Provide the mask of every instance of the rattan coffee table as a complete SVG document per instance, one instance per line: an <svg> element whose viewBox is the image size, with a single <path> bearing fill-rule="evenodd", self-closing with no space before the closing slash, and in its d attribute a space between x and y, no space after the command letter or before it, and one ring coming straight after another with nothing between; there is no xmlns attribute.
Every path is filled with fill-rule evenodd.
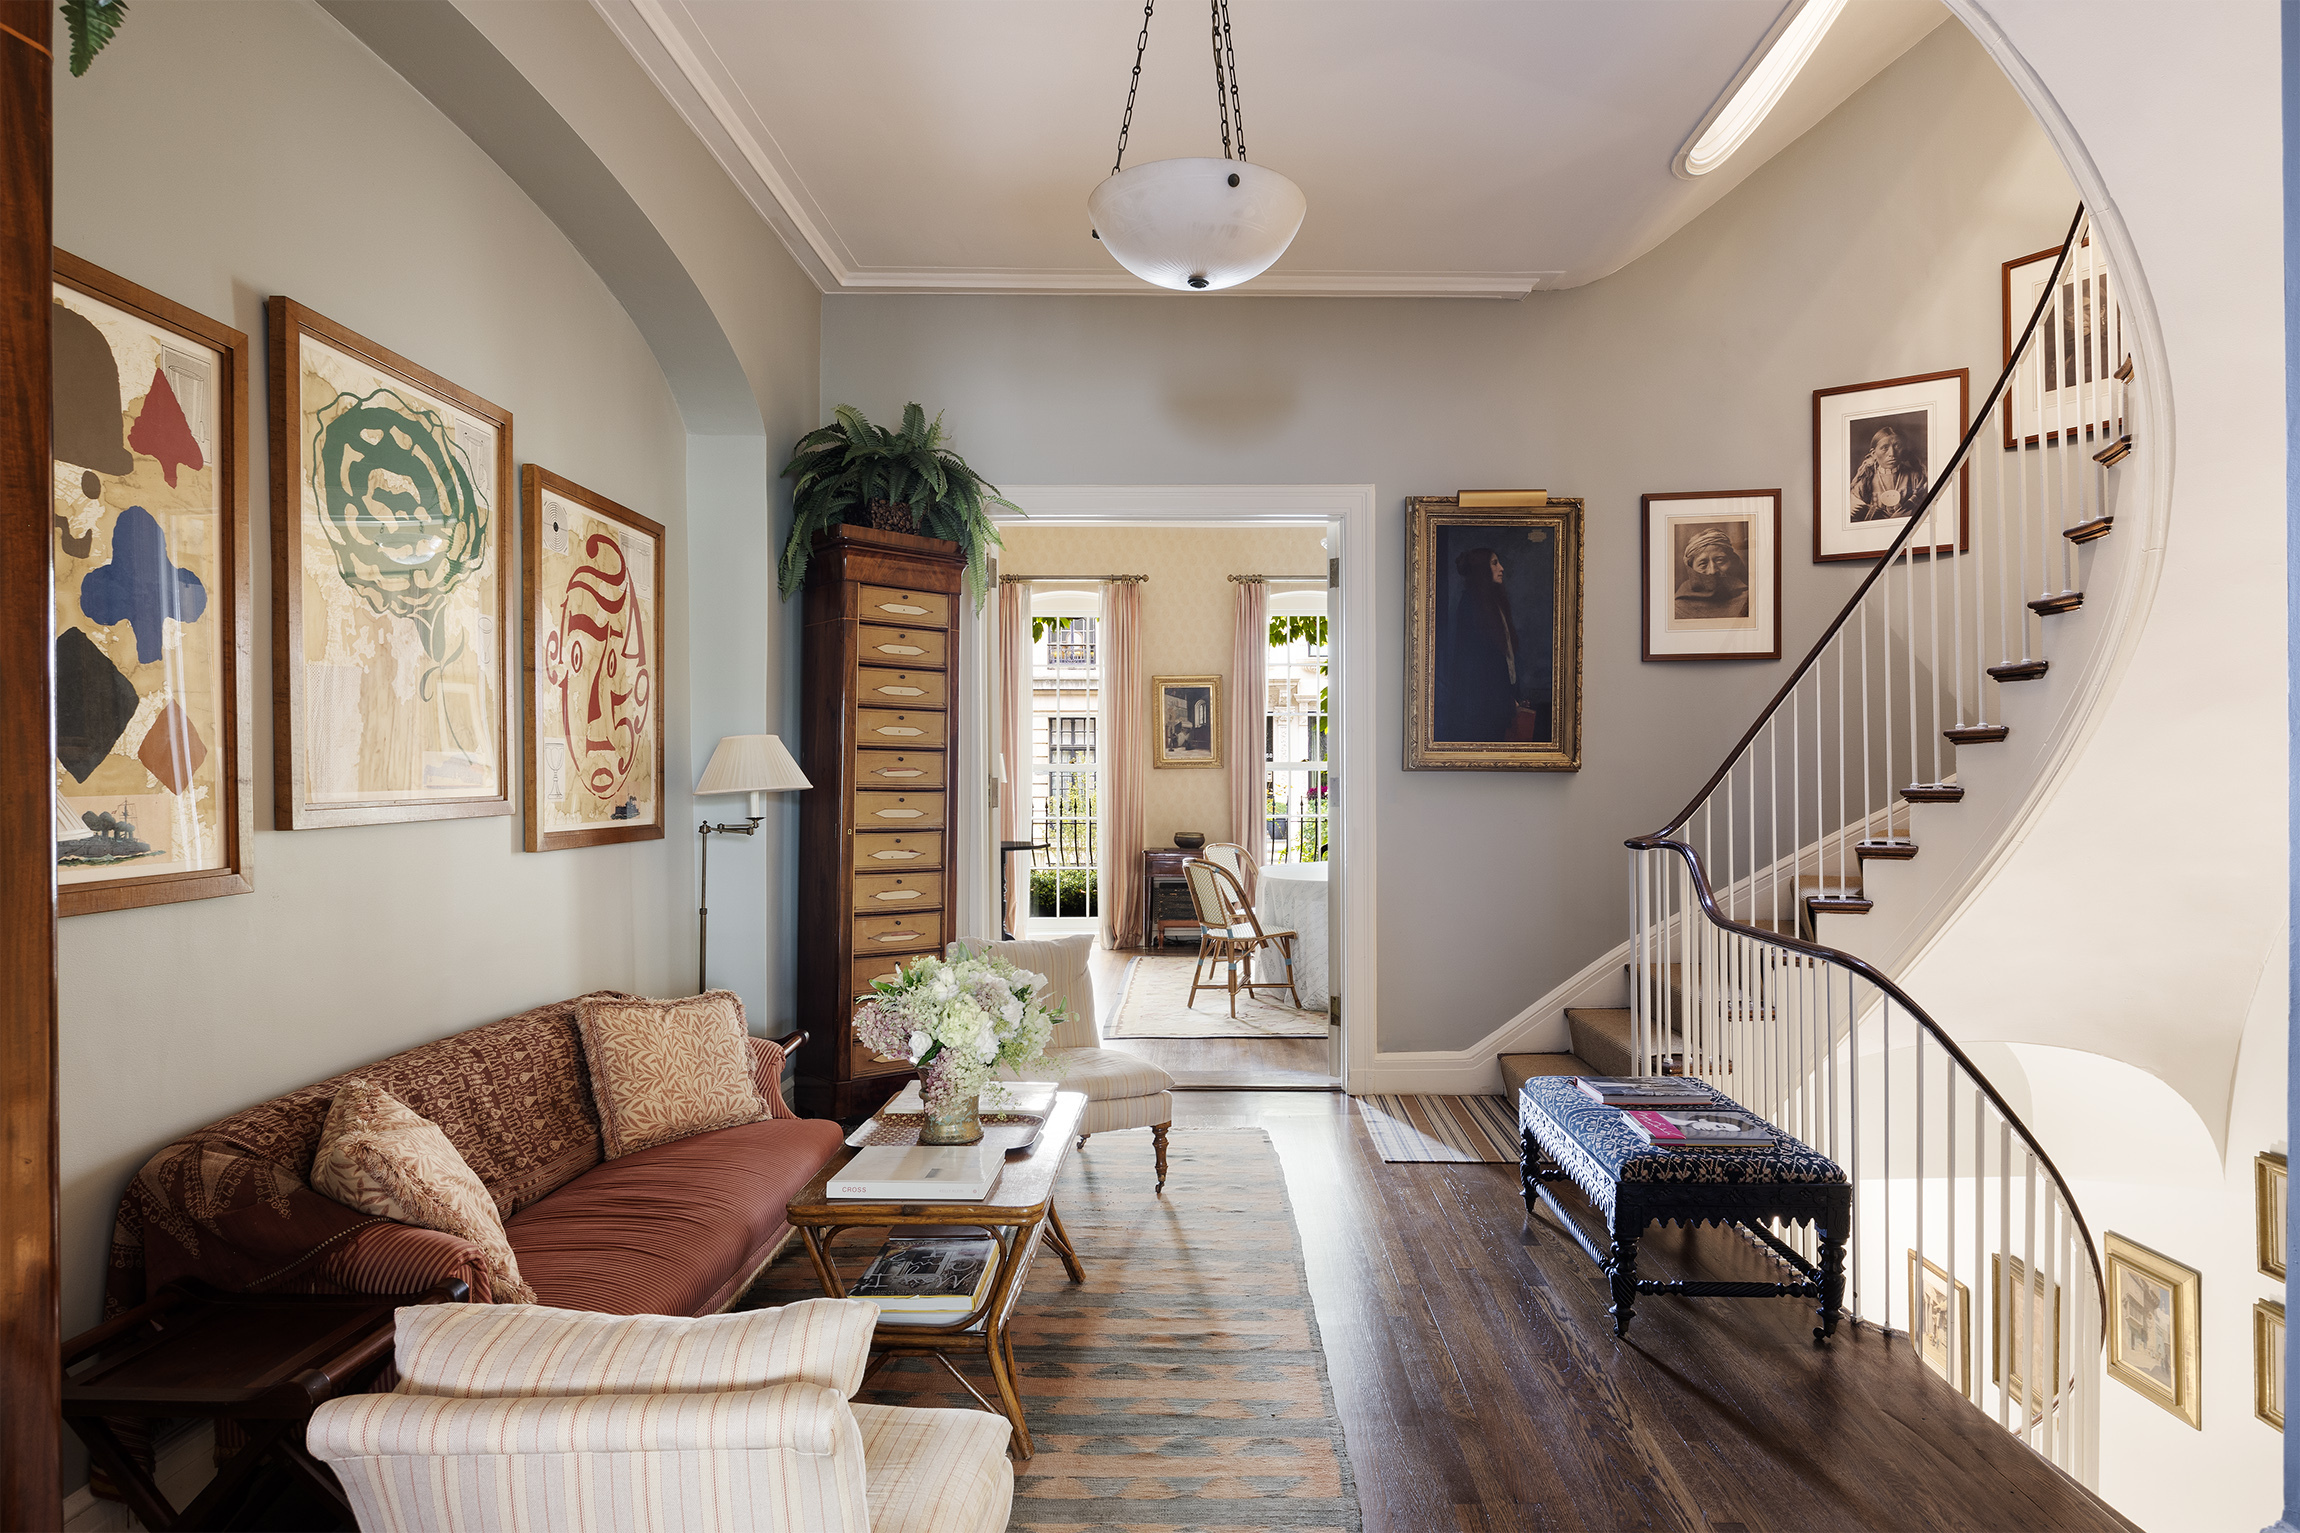
<svg viewBox="0 0 2300 1533"><path fill-rule="evenodd" d="M998 1182L982 1203L887 1203L828 1198L828 1180L852 1158L852 1151L832 1162L789 1204L787 1218L804 1240L825 1291L836 1298L846 1296L831 1249L841 1232L854 1228L979 1227L990 1231L1001 1246L998 1270L985 1301L965 1318L939 1324L881 1322L875 1330L873 1372L898 1356L925 1356L937 1359L986 1409L1005 1416L1012 1425L1014 1457L1027 1458L1034 1452L1017 1385L1009 1325L1042 1240L1059 1254L1073 1283L1085 1281L1078 1257L1052 1204L1055 1184L1076 1137L1088 1098L1081 1092L1057 1092L1038 1141L1029 1151L1009 1156ZM951 1359L977 1353L986 1360L1001 1403L993 1404L958 1369Z"/></svg>

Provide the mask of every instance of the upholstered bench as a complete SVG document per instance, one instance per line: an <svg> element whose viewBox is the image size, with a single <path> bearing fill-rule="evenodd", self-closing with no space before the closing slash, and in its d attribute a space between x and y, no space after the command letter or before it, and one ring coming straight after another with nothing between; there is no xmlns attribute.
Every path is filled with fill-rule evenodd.
<svg viewBox="0 0 2300 1533"><path fill-rule="evenodd" d="M1626 1334L1638 1293L1718 1297L1815 1297L1821 1322L1812 1335L1823 1344L1839 1323L1845 1282L1844 1260L1852 1193L1844 1172L1828 1158L1784 1133L1774 1148L1759 1150L1676 1150L1652 1147L1625 1122L1621 1110L1594 1101L1569 1077L1535 1077L1520 1091L1521 1178L1529 1216L1538 1197L1610 1279L1615 1334ZM1652 1222L1738 1224L1799 1277L1792 1283L1642 1280L1636 1276L1636 1247L1643 1229ZM1602 1252L1545 1184L1568 1179L1581 1189L1610 1226L1610 1249ZM1775 1221L1812 1224L1819 1246L1817 1262L1808 1261L1767 1227ZM1739 1110L1739 1104L1702 1082L1688 1082L1709 1093L1718 1107Z"/></svg>

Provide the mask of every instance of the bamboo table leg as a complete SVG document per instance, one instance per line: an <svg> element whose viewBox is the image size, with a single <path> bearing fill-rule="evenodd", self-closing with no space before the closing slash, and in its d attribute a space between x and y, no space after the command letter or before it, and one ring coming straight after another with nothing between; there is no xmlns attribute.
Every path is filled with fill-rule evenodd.
<svg viewBox="0 0 2300 1533"><path fill-rule="evenodd" d="M1074 1247L1063 1225L1058 1212L1050 1204L1047 1210L1048 1228L1048 1237L1061 1257L1072 1283L1083 1285L1085 1278Z"/></svg>

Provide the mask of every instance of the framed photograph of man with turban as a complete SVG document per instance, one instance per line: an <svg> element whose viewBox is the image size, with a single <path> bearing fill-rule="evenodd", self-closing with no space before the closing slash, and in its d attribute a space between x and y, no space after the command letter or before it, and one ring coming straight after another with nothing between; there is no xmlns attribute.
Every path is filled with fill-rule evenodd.
<svg viewBox="0 0 2300 1533"><path fill-rule="evenodd" d="M1641 620L1644 660L1774 660L1781 657L1780 489L1654 493L1641 497Z"/></svg>
<svg viewBox="0 0 2300 1533"><path fill-rule="evenodd" d="M508 771L513 423L511 413L283 296L270 299L275 827L283 830L511 814L517 809Z"/></svg>
<svg viewBox="0 0 2300 1533"><path fill-rule="evenodd" d="M1582 500L1533 491L1466 491L1454 496L1413 498L1408 501L1408 661L1404 763L1407 769L1578 771L1581 765Z"/></svg>
<svg viewBox="0 0 2300 1533"><path fill-rule="evenodd" d="M1924 525L1910 536L1913 553L1963 551L1969 546L1966 496L1969 463L1941 491L1937 503L1927 506L1927 494L1952 461L1967 424L1969 370L1960 369L1814 391L1814 561L1819 562L1866 560L1886 555L1914 516L1924 513Z"/></svg>

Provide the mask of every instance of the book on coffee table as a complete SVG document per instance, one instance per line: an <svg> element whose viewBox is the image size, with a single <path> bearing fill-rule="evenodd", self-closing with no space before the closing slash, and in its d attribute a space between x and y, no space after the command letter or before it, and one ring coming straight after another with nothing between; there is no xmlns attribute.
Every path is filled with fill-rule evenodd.
<svg viewBox="0 0 2300 1533"><path fill-rule="evenodd" d="M1708 1107L1714 1104L1713 1096L1698 1085L1679 1077L1575 1077L1578 1088L1594 1100L1608 1106L1647 1108Z"/></svg>
<svg viewBox="0 0 2300 1533"><path fill-rule="evenodd" d="M1623 1119L1630 1129L1654 1147L1675 1150L1753 1150L1772 1147L1781 1137L1771 1126L1745 1112L1711 1107L1703 1112L1631 1108L1623 1111Z"/></svg>
<svg viewBox="0 0 2300 1533"><path fill-rule="evenodd" d="M847 1164L829 1178L825 1193L831 1199L879 1201L973 1203L981 1201L996 1183L1005 1163L1004 1152L977 1145L949 1147L905 1146L877 1146L862 1148Z"/></svg>
<svg viewBox="0 0 2300 1533"><path fill-rule="evenodd" d="M989 1234L954 1237L889 1239L858 1282L848 1290L849 1296L878 1303L884 1319L896 1323L943 1323L970 1313L982 1303L995 1281L999 1245Z"/></svg>

